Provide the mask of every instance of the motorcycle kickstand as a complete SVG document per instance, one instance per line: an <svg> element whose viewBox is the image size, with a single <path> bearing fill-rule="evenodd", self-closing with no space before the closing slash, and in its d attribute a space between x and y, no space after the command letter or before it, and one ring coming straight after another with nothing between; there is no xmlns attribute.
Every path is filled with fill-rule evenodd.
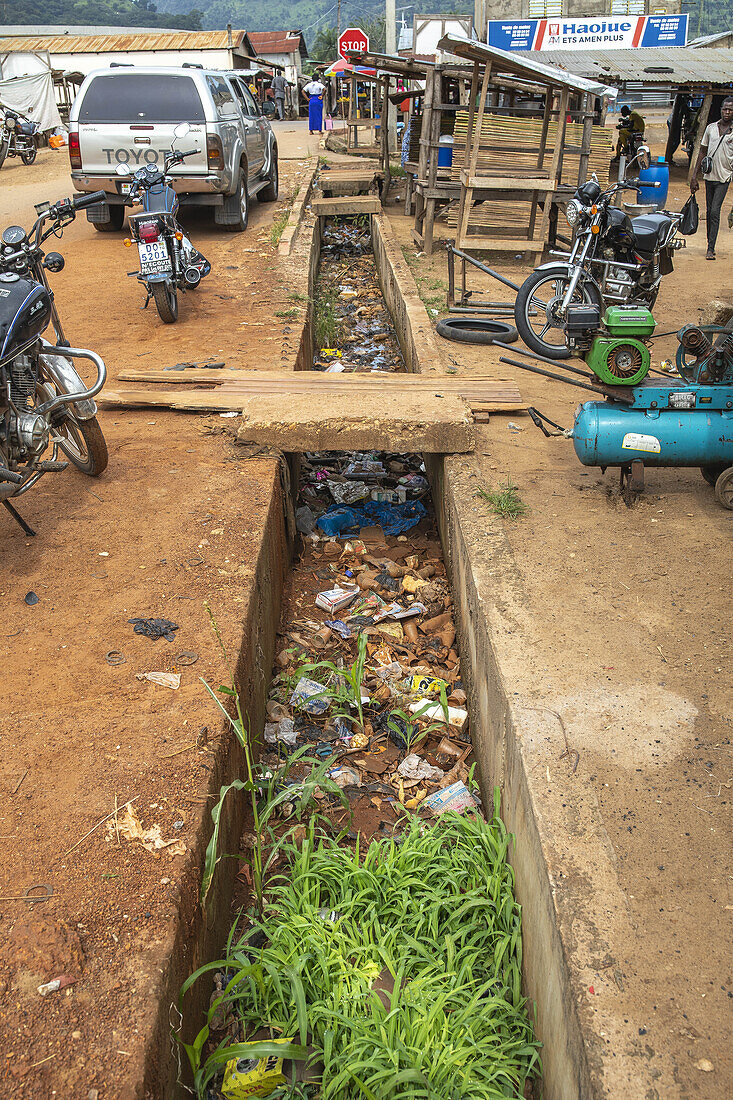
<svg viewBox="0 0 733 1100"><path fill-rule="evenodd" d="M146 298L144 304L141 308L141 310L146 310L149 304L152 299L152 293L147 289Z"/></svg>
<svg viewBox="0 0 733 1100"><path fill-rule="evenodd" d="M10 504L8 500L3 500L2 503L19 525L25 534L31 537L35 537L37 533L23 518L14 507Z"/></svg>

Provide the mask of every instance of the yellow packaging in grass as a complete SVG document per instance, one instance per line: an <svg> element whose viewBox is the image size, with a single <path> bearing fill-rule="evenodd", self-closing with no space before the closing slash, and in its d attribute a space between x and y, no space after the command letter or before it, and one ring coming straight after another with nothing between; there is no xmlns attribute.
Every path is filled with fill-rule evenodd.
<svg viewBox="0 0 733 1100"><path fill-rule="evenodd" d="M252 1097L267 1097L279 1086L286 1083L287 1079L283 1072L283 1058L272 1055L267 1057L255 1058L242 1057L229 1061L226 1065L224 1079L221 1088L222 1095L229 1100L247 1100ZM292 1039L267 1040L267 1041L286 1045L292 1043ZM254 1043L254 1047L260 1044Z"/></svg>

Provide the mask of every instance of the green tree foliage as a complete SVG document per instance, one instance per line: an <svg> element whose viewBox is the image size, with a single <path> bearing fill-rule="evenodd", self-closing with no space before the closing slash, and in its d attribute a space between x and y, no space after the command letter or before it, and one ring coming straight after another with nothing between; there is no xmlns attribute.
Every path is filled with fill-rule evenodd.
<svg viewBox="0 0 733 1100"><path fill-rule="evenodd" d="M202 12L194 7L194 0L184 0L175 13L168 11L159 12L153 0L12 0L9 4L4 0L0 0L0 11L5 21L18 24L67 26L92 25L130 27L140 26L198 30L202 29Z"/></svg>
<svg viewBox="0 0 733 1100"><path fill-rule="evenodd" d="M733 0L683 0L681 7L682 12L688 12L690 16L688 38L690 41L695 37L729 31L733 28Z"/></svg>

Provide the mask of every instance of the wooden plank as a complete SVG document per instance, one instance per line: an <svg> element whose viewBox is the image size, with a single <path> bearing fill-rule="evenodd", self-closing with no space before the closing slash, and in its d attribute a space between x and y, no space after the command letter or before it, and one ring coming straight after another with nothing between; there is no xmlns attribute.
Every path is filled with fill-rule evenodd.
<svg viewBox="0 0 733 1100"><path fill-rule="evenodd" d="M234 385L264 392L276 385L296 391L308 391L315 388L328 389L341 389L346 386L362 389L367 386L386 387L397 390L434 389L457 392L489 387L501 388L516 385L512 379L494 375L443 375L399 373L297 371L293 372L255 371L228 369L187 368L181 371L131 369L119 371L119 380L167 384L178 387L182 384Z"/></svg>
<svg viewBox="0 0 733 1100"><path fill-rule="evenodd" d="M555 191L555 181L547 177L513 176L492 176L488 175L466 176L461 172L461 181L463 185L475 191L513 191L518 189L542 191Z"/></svg>
<svg viewBox="0 0 733 1100"><path fill-rule="evenodd" d="M314 198L311 202L311 207L314 213L320 215L352 215L368 213L379 213L381 209L381 204L378 196L360 195L355 196L327 198Z"/></svg>

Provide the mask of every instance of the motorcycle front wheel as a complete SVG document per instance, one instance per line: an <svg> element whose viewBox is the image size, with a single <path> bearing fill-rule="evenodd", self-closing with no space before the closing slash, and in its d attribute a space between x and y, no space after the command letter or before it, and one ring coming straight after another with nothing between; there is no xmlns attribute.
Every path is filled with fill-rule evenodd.
<svg viewBox="0 0 733 1100"><path fill-rule="evenodd" d="M78 420L70 411L59 424L54 426L54 432L60 448L66 456L81 472L96 478L106 469L108 462L108 453L105 439L96 417L86 420Z"/></svg>
<svg viewBox="0 0 733 1100"><path fill-rule="evenodd" d="M564 322L558 311L571 279L566 265L559 264L533 272L521 286L516 298L514 310L516 326L520 336L528 348L537 354L555 360L568 358L570 353L565 340ZM593 283L580 280L573 295L572 302L602 306L601 296Z"/></svg>
<svg viewBox="0 0 733 1100"><path fill-rule="evenodd" d="M176 322L178 318L178 302L176 289L165 283L156 282L152 284L152 292L157 310L162 321L167 324L171 324Z"/></svg>
<svg viewBox="0 0 733 1100"><path fill-rule="evenodd" d="M26 165L31 165L36 159L37 154L37 150L35 146L30 149L26 151L21 152L21 158L25 166Z"/></svg>

